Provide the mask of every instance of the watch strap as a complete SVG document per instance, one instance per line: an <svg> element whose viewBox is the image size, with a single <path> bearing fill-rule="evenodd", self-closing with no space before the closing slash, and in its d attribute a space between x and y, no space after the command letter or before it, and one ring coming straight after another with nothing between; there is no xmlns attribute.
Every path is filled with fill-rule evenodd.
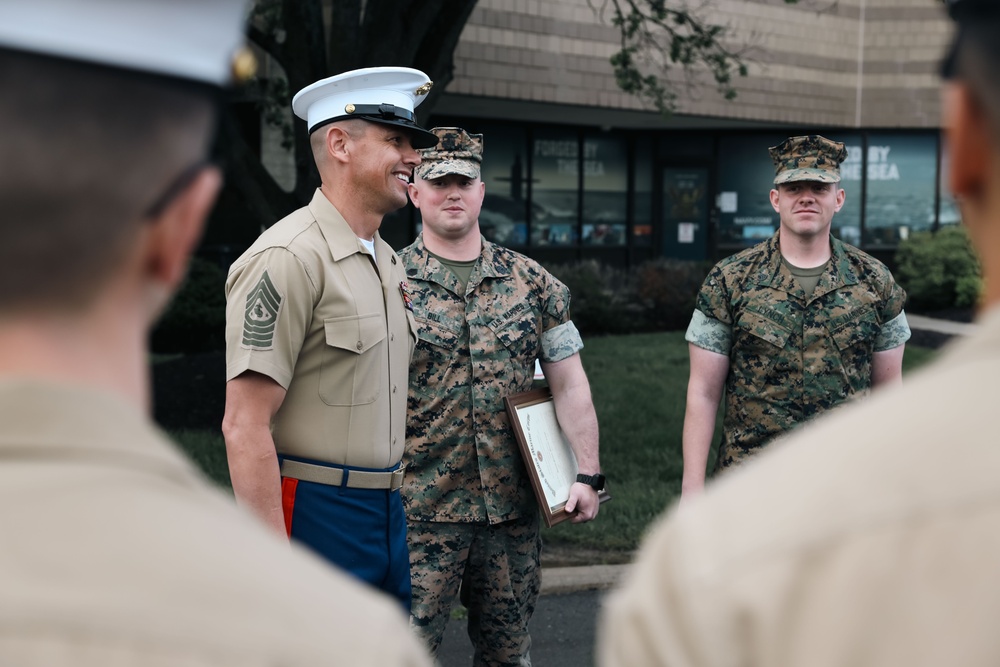
<svg viewBox="0 0 1000 667"><path fill-rule="evenodd" d="M599 474L591 475L578 474L576 478L577 482L586 484L598 491L602 490L604 488L606 479L603 474L597 473Z"/></svg>

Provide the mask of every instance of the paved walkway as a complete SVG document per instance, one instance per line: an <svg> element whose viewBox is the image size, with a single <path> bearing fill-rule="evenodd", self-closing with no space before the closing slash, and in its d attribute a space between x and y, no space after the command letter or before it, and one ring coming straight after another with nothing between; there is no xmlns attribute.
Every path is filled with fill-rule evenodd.
<svg viewBox="0 0 1000 667"><path fill-rule="evenodd" d="M545 667L589 667L595 664L595 636L598 624L598 619L605 591L591 590L559 595L545 595L539 599L529 625L531 640L530 656L532 664ZM440 667L469 667L473 662L473 649L466 630L467 620L463 617L454 617L449 620L437 657Z"/></svg>
<svg viewBox="0 0 1000 667"><path fill-rule="evenodd" d="M631 565L601 565L543 568L541 595L560 594L585 590L594 590L610 588L617 584L623 575Z"/></svg>

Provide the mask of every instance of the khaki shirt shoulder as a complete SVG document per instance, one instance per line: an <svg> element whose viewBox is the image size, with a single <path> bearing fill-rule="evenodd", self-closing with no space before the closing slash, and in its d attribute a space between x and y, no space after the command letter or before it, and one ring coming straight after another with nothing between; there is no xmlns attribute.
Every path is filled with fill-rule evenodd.
<svg viewBox="0 0 1000 667"><path fill-rule="evenodd" d="M969 339L962 341L898 389L884 391L838 411L777 442L739 472L719 480L702 497L669 514L651 532L623 586L611 596L600 621L600 663L606 667L667 665L787 667L805 665L935 666L945 664L984 667L1000 664L1000 643L996 642L995 619L1000 617L1000 450L995 443L995 379L1000 372L1000 309L993 310Z"/></svg>
<svg viewBox="0 0 1000 667"><path fill-rule="evenodd" d="M430 666L430 660L409 631L398 605L329 567L308 552L272 535L209 484L133 406L98 391L22 381L0 383L0 526L9 538L0 552L0 588L3 592L3 622L0 631L0 664L39 667L130 665L161 667L173 665L264 667L268 666L365 665Z"/></svg>
<svg viewBox="0 0 1000 667"><path fill-rule="evenodd" d="M270 227L232 266L227 283L227 380L249 370L269 376L288 391L274 423L274 441L279 453L343 465L382 468L394 465L401 459L405 434L405 391L410 356L416 339L416 326L403 298L405 274L394 251L376 235L377 266L337 210L318 190L311 203Z"/></svg>

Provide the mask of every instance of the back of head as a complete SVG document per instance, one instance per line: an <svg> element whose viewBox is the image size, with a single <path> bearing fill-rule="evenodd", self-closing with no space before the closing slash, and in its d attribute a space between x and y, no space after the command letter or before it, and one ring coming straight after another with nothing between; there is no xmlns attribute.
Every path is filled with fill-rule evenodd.
<svg viewBox="0 0 1000 667"><path fill-rule="evenodd" d="M4 241L0 246L0 315L30 309L82 307L115 269L150 213L192 166L205 160L213 123L214 103L218 88L229 77L231 56L242 38L243 0L227 0L207 4L151 0L135 3L122 0L37 0L0 6L0 114L0 215Z"/></svg>
<svg viewBox="0 0 1000 667"><path fill-rule="evenodd" d="M1000 141L1000 41L997 37L1000 26L1000 3L996 0L948 0L949 12L957 24L957 32L951 49L945 60L943 74L946 79L962 80L974 91L990 116L997 140Z"/></svg>
<svg viewBox="0 0 1000 667"><path fill-rule="evenodd" d="M0 246L0 312L39 307L82 305L118 264L149 210L186 168L205 158L213 107L202 91L105 68L10 51L0 52L0 89L17 93L0 96L0 121L7 130L0 139L0 204L4 241Z"/></svg>

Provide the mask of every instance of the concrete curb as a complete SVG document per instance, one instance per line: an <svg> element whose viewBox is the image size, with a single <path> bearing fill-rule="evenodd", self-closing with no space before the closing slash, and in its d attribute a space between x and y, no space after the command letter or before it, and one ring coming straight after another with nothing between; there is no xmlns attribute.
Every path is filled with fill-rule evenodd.
<svg viewBox="0 0 1000 667"><path fill-rule="evenodd" d="M543 568L541 578L542 582L541 589L541 595L560 594L589 590L599 590L611 588L617 584L631 566L629 563L621 565L599 565L568 567L557 567Z"/></svg>

